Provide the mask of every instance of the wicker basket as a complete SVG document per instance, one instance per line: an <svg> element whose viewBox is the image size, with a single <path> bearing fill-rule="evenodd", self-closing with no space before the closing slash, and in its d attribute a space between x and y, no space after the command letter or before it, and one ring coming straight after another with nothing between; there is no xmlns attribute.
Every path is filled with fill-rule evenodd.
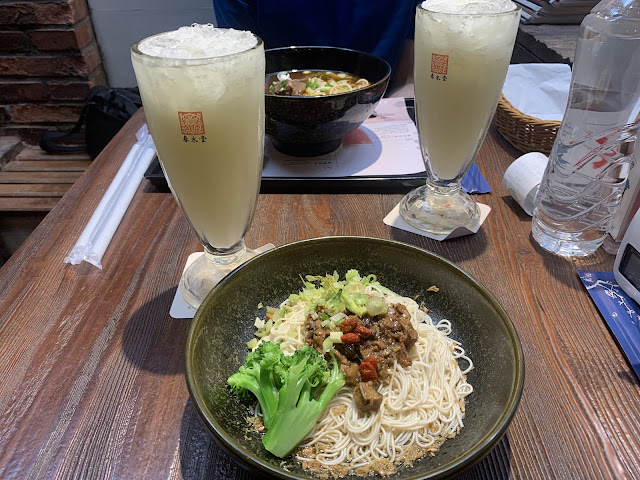
<svg viewBox="0 0 640 480"><path fill-rule="evenodd" d="M536 151L544 153L548 155L552 148L558 130L561 123L560 121L553 121L541 120L535 117L524 114L516 108L502 94L498 103L495 117L498 130L506 140L516 148L524 153Z"/></svg>

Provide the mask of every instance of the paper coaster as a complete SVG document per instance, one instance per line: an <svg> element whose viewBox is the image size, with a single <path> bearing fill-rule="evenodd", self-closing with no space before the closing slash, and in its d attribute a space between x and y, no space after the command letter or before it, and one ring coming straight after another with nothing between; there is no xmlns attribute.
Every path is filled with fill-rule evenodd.
<svg viewBox="0 0 640 480"><path fill-rule="evenodd" d="M197 310L190 306L184 299L180 290L179 286L178 286L169 312L171 317L175 319L191 319L194 317ZM197 252L190 255L187 260L183 272L194 261L200 256L204 254L204 252ZM276 247L270 243L253 250L258 254L263 253Z"/></svg>
<svg viewBox="0 0 640 480"><path fill-rule="evenodd" d="M480 219L479 223L475 228L471 230L464 227L460 227L454 230L450 233L446 235L436 235L425 232L411 226L405 222L400 215L399 210L399 204L395 206L393 210L384 218L384 223L390 226L414 233L440 241L476 233L484 222L491 210L489 206L477 202L477 204L480 210Z"/></svg>

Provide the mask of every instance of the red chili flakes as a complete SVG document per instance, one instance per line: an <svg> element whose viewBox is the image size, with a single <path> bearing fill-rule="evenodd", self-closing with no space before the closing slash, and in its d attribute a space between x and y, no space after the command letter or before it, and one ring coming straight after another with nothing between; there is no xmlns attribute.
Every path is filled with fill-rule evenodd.
<svg viewBox="0 0 640 480"><path fill-rule="evenodd" d="M368 338L372 334L371 330L363 325L357 325L354 330L354 333L358 334L360 337L364 338Z"/></svg>
<svg viewBox="0 0 640 480"><path fill-rule="evenodd" d="M346 333L341 336L341 342L345 344L349 344L356 343L360 341L360 336L355 333Z"/></svg>
<svg viewBox="0 0 640 480"><path fill-rule="evenodd" d="M374 356L370 356L365 359L365 362L372 364L377 371L377 358Z"/></svg>
<svg viewBox="0 0 640 480"><path fill-rule="evenodd" d="M352 332L357 325L358 323L358 318L354 316L353 316L343 320L340 324L340 329L343 333L347 333Z"/></svg>
<svg viewBox="0 0 640 480"><path fill-rule="evenodd" d="M365 382L371 381L376 382L377 380L377 374L375 366L371 363L367 361L361 363L358 367L362 381Z"/></svg>

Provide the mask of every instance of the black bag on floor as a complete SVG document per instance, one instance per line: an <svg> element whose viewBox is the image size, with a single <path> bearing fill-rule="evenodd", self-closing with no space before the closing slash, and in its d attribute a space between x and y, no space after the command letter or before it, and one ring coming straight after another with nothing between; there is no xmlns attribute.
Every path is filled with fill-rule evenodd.
<svg viewBox="0 0 640 480"><path fill-rule="evenodd" d="M47 132L42 135L40 142L40 147L47 152L56 153L86 151L93 159L97 156L126 122L142 105L141 99L137 88L112 88L105 86L96 86L91 89L80 117L75 126L69 132ZM81 133L84 125L84 139Z"/></svg>

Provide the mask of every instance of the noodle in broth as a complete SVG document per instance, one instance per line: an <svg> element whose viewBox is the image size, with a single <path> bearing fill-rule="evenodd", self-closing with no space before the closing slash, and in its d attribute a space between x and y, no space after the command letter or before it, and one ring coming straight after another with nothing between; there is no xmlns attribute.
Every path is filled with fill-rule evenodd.
<svg viewBox="0 0 640 480"><path fill-rule="evenodd" d="M353 74L345 72L337 72L318 70L307 70L301 71L295 70L291 70L268 75L265 88L265 93L282 96L324 96L345 93L367 87L371 84L367 79L359 77Z"/></svg>

